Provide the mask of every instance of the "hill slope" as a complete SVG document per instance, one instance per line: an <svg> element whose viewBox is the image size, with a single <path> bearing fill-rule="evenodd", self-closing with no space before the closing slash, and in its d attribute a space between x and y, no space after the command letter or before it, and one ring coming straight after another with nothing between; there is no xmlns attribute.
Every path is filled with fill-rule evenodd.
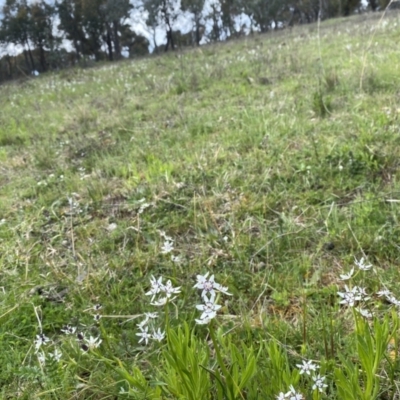
<svg viewBox="0 0 400 400"><path fill-rule="evenodd" d="M151 310L145 301L151 275L164 277L182 288L169 322L174 327L186 320L193 326L194 307L200 300L192 291L197 274L212 273L234 296L222 298L220 329L235 332L235 342L259 345L272 338L287 346L291 368L303 357L321 360L325 372L334 380L339 355L354 357L351 315L345 307L339 307L338 290L344 291L339 275L349 271L356 258L366 257L377 273L361 277L368 294L389 287L398 279L400 229L399 225L400 81L399 14L391 13L382 20L368 15L314 25L185 52L83 70L74 69L0 87L0 243L1 247L0 378L2 398L103 398L117 394L128 378L121 373L123 363L130 372L134 363L150 381L163 379L160 346L146 350L138 340L135 316ZM83 354L59 329L69 323L88 336L101 337L103 344L91 354ZM48 351L63 350L61 363L39 364L33 339L42 332L52 340ZM270 375L268 387L257 383L262 398L275 398L288 382L272 375L268 360L259 359ZM393 367L394 380L381 382L381 389L391 398L399 372ZM374 295L371 307L382 318L388 307ZM308 384L293 372L292 378L305 394ZM330 386L329 398L346 398L335 392L338 382ZM251 388L246 387L247 399L257 398ZM166 389L163 398L178 398ZM168 237L172 238L173 250L168 252ZM99 311L103 317L99 322L92 318ZM165 377L166 387L174 387ZM94 308L100 302L101 312Z"/></svg>

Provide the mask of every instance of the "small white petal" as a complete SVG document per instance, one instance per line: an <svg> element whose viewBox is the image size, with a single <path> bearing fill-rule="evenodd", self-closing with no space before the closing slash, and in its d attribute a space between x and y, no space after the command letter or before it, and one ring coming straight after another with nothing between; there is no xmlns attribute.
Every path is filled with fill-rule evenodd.
<svg viewBox="0 0 400 400"><path fill-rule="evenodd" d="M343 280L347 280L351 279L354 273L354 268L352 268L348 274L346 274L340 275L340 279Z"/></svg>

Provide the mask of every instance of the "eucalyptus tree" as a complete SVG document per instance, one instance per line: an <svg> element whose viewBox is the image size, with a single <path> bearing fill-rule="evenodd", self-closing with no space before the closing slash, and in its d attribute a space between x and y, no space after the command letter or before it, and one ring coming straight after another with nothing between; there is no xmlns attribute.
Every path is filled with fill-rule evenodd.
<svg viewBox="0 0 400 400"><path fill-rule="evenodd" d="M287 5L287 1L283 0L248 0L245 5L244 12L249 16L251 20L253 25L261 32L266 32L272 28L276 28L279 27L281 20L281 14Z"/></svg>
<svg viewBox="0 0 400 400"><path fill-rule="evenodd" d="M108 49L109 60L118 59L121 57L121 48L120 37L127 37L131 31L130 26L127 22L127 20L133 7L129 0L105 0L101 7L101 12L105 28L105 36Z"/></svg>
<svg viewBox="0 0 400 400"><path fill-rule="evenodd" d="M248 3L248 0L220 0L221 18L222 27L225 32L225 37L236 37L242 35L242 27L237 27L237 23L241 15L246 13L246 7Z"/></svg>
<svg viewBox="0 0 400 400"><path fill-rule="evenodd" d="M55 4L57 9L60 22L58 27L65 35L66 39L70 40L75 50L77 60L79 61L84 53L84 51L87 40L83 27L83 17L82 4L81 0L61 0Z"/></svg>
<svg viewBox="0 0 400 400"><path fill-rule="evenodd" d="M192 33L193 31L193 40L196 45L199 45L201 40L204 33L204 23L205 23L203 14L204 10L205 0L181 0L181 8L183 12L188 12L192 15L193 28Z"/></svg>
<svg viewBox="0 0 400 400"><path fill-rule="evenodd" d="M167 52L170 47L173 51L175 47L173 32L173 28L176 21L178 17L181 12L179 0L143 0L144 8L148 14L147 20L147 24L153 28L154 31L158 27L162 27L165 31L166 41L167 41L164 49Z"/></svg>
<svg viewBox="0 0 400 400"><path fill-rule="evenodd" d="M56 12L55 7L49 4L46 1L42 0L32 3L30 6L30 15L29 36L34 46L38 49L39 53L40 64L43 71L47 70L48 66L46 58L46 49L52 55L56 49L59 43L59 39L53 36L53 25L55 13Z"/></svg>
<svg viewBox="0 0 400 400"><path fill-rule="evenodd" d="M1 27L0 38L6 43L10 43L22 47L24 56L28 71L32 71L36 69L34 59L32 53L29 38L30 40L30 27L31 23L30 18L30 11L29 6L26 0L6 0L6 1L2 9L3 18Z"/></svg>
<svg viewBox="0 0 400 400"><path fill-rule="evenodd" d="M129 0L62 0L57 4L60 20L59 28L65 32L66 36L73 44L78 60L80 59L81 55L93 55L97 61L103 57L103 45L105 45L107 50L107 56L110 61L120 58L121 54L121 48L120 37L127 34L130 29L130 25L126 22L129 18L132 7Z"/></svg>

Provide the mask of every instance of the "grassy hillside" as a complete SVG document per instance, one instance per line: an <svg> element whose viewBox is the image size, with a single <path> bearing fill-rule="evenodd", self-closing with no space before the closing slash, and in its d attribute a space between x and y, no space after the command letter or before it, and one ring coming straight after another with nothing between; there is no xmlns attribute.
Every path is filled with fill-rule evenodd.
<svg viewBox="0 0 400 400"><path fill-rule="evenodd" d="M363 16L311 25L208 47L83 70L72 69L0 87L0 398L83 399L123 398L146 399L190 398L181 367L174 367L167 354L179 354L179 342L205 357L186 368L207 377L206 392L193 394L193 399L274 399L292 385L308 399L399 399L400 370L397 359L398 328L395 297L399 295L400 219L400 15L392 12L379 21L381 15ZM182 291L162 311L168 341L141 343L138 325L144 312L157 311L149 303L150 277L169 279ZM195 324L201 299L195 288L196 275L208 272L233 295L220 294L218 315L209 327ZM237 367L241 376L251 359L242 364L234 357L233 343L245 357L257 351L257 369L248 373L253 377L233 394L224 394ZM341 301L347 288L365 287L369 300L357 293L356 303L375 315L375 323ZM312 388L314 381L298 367L305 360L313 360L326 376L324 394ZM362 257L374 268L357 272L350 282L339 279ZM103 340L99 347L77 338L77 332ZM51 341L40 345L34 341L41 332ZM68 324L78 329L70 336L60 330ZM189 326L186 339L178 328L186 321ZM394 297L375 294L386 287ZM63 353L59 362L54 355L57 349ZM365 354L379 354L370 361Z"/></svg>

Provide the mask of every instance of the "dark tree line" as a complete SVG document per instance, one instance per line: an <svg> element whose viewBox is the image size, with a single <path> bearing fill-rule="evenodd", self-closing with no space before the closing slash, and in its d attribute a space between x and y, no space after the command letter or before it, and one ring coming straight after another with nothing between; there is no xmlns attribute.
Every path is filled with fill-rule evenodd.
<svg viewBox="0 0 400 400"><path fill-rule="evenodd" d="M123 53L130 56L147 54L149 46L148 40L135 32L130 21L131 12L136 11L145 19L149 33L153 33L155 51L159 51L160 47L156 41L156 30L161 30L166 34L162 51L173 50L184 45L199 45L203 39L206 42L223 40L240 36L250 32L265 32L294 25L314 22L319 18L325 19L340 16L346 16L361 11L363 6L360 0L179 0L59 0L51 4L44 0L39 0L32 3L27 0L7 0L1 10L0 29L0 48L11 44L20 51L18 55L6 54L0 60L0 81L24 75L28 75L35 71L45 72L49 69L62 68L81 63L104 60L112 61L120 59ZM176 29L177 19L182 16L192 24L192 30L184 35ZM390 0L368 0L368 8L373 11L385 8ZM64 47L65 39L71 44L69 51ZM246 16L246 25L239 23L242 16Z"/></svg>

